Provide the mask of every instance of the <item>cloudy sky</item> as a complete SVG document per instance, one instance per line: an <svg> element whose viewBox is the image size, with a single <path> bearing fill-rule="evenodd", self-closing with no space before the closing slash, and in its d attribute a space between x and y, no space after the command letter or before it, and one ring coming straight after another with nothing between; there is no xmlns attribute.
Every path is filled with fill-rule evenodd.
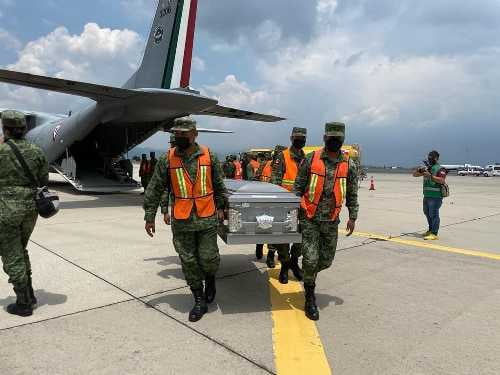
<svg viewBox="0 0 500 375"><path fill-rule="evenodd" d="M197 120L204 126L235 130L235 135L202 136L202 141L222 152L286 143L292 126L304 126L310 130L310 144L320 144L324 122L335 120L345 121L348 126L348 142L362 144L366 164L388 164L415 165L432 149L439 149L444 162L452 163L469 161L484 164L500 160L500 1L404 0L199 0L198 24L193 72L191 85L205 94L219 98L222 104L281 115L289 119L280 125L267 125L202 117ZM0 0L0 66L28 72L120 86L130 76L140 61L157 0ZM76 109L85 103L81 99L0 84L0 106L60 112ZM147 142L149 146L162 149L166 138L159 134Z"/></svg>

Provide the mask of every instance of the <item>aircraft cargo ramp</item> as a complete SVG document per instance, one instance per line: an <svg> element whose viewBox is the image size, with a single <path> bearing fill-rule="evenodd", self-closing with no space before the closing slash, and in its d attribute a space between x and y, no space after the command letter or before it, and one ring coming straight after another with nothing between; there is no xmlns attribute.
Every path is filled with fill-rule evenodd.
<svg viewBox="0 0 500 375"><path fill-rule="evenodd" d="M497 374L500 367L500 250L498 229L500 225L500 179L488 179L449 177L452 195L443 205L441 240L432 243L424 242L419 235L425 228L421 205L421 181L410 176L375 174L376 191L368 191L368 182L364 182L360 191L360 216L354 237L340 236L338 253L332 268L320 274L317 289L320 320L314 324L303 316L303 294L301 285L292 280L284 287L276 281L278 270L268 271L264 263L255 259L253 245L227 246L220 241L221 261L216 302L201 321L193 324L186 320L192 301L171 241L171 231L158 220L155 240L148 239L144 231L142 197L137 193L110 195L86 195L74 192L69 185L58 183L52 187L61 193L63 211L51 221L40 220L29 245L39 306L32 317L23 319L8 315L4 308L15 300L5 275L0 276L0 374L13 374L313 374Z"/></svg>

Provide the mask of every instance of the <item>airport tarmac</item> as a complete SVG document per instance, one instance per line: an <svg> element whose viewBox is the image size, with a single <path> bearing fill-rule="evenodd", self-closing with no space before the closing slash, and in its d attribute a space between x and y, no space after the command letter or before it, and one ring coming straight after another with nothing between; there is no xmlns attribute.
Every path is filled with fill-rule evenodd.
<svg viewBox="0 0 500 375"><path fill-rule="evenodd" d="M53 188L61 193L63 211L51 221L40 219L29 246L39 307L31 318L19 318L8 315L4 308L15 300L5 274L0 275L0 374L296 374L474 374L499 374L500 361L500 178L449 177L451 197L446 199L441 211L442 227L439 241L425 243L419 234L427 229L421 206L421 181L408 175L374 174L376 191L368 191L369 180L364 181L360 190L360 213L355 235L349 238L341 235L334 266L319 275L317 294L321 317L316 324L303 317L303 294L301 285L295 281L283 286L276 282L277 270L268 272L264 262L254 259L254 246L227 246L220 241L222 260L219 276L217 302L199 323L188 323L187 314L192 305L192 297L184 282L178 259L171 243L171 231L158 220L156 237L149 240L144 231L142 197L137 193L92 196L74 193L66 184L56 184Z"/></svg>

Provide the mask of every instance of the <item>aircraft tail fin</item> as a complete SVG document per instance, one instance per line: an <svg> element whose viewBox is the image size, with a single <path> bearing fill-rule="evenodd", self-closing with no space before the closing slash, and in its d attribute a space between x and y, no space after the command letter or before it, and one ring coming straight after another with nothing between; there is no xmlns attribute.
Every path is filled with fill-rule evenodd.
<svg viewBox="0 0 500 375"><path fill-rule="evenodd" d="M164 89L177 88L185 88L189 86L197 9L198 0L159 0L157 10L153 22L141 66L124 87L129 88L160 88Z"/></svg>

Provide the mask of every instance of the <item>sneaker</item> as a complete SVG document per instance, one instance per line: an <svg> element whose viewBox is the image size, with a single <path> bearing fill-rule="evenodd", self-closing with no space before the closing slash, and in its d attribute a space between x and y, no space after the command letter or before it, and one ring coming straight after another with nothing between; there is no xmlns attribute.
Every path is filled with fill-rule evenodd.
<svg viewBox="0 0 500 375"><path fill-rule="evenodd" d="M424 240L438 240L439 238L438 236L432 233L424 237Z"/></svg>
<svg viewBox="0 0 500 375"><path fill-rule="evenodd" d="M421 235L423 236L421 237L425 237L430 235L431 234L433 233L429 230Z"/></svg>

